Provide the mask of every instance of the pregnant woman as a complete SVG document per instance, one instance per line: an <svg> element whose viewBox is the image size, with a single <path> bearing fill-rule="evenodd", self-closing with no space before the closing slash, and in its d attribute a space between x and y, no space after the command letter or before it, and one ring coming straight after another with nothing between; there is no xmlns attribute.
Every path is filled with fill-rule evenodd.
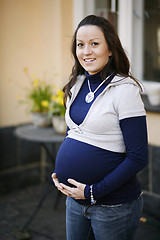
<svg viewBox="0 0 160 240"><path fill-rule="evenodd" d="M83 19L79 24L74 34L72 46L72 53L74 57L74 64L69 82L64 88L65 95L64 100L66 107L66 114L65 118L68 127L66 137L57 154L55 170L52 176L55 185L61 192L67 196L66 205L66 232L67 240L85 240L89 239L104 240L134 240L142 209L142 194L140 184L136 176L136 174L146 166L148 161L148 153L146 121L146 115L140 93L142 90L141 85L129 72L130 64L115 30L109 21L101 17L90 15Z"/></svg>

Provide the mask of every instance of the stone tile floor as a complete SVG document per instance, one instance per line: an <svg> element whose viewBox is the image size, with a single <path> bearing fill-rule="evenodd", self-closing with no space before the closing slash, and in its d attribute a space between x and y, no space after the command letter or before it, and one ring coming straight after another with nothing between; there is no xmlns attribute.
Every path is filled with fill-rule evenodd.
<svg viewBox="0 0 160 240"><path fill-rule="evenodd" d="M40 184L25 188L26 189L19 190L0 197L0 240L25 240L29 239L38 240L65 240L65 197L63 196L59 199L58 208L54 209L55 200L57 193L54 186L45 184ZM141 222L138 230L136 240L160 240L160 222L148 215L144 213L143 215L148 221L144 223ZM44 197L44 201L37 213L35 217L27 227L27 231L24 231L23 234L19 231L26 223L36 208L37 204L42 196L47 185L49 187L48 196Z"/></svg>

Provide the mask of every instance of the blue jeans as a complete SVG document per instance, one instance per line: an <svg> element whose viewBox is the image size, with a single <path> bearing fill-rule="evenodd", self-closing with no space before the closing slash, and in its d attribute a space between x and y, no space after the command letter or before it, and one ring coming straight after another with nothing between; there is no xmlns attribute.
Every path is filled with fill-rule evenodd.
<svg viewBox="0 0 160 240"><path fill-rule="evenodd" d="M139 221L143 206L143 198L141 195L139 198L129 203L109 206L107 205L102 205L84 206L79 204L70 197L67 197L66 204L66 230L67 240L89 240L93 239L98 240L131 240L135 239L135 235L137 227L138 227Z"/></svg>

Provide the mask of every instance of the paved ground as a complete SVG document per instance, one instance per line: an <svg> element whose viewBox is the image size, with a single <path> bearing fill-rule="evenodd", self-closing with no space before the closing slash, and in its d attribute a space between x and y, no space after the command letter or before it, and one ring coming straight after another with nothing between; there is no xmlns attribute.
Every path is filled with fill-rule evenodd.
<svg viewBox="0 0 160 240"><path fill-rule="evenodd" d="M7 195L0 197L0 240L25 240L29 239L38 240L65 240L65 197L62 196L59 201L58 207L56 210L54 209L55 199L57 195L57 192L53 186L49 185L49 192L40 208L32 222L27 226L27 230L22 233L19 231L26 223L32 214L38 203L44 192L46 188L47 184L38 184L16 192L11 193ZM147 218L147 222L143 223L141 221L138 231L136 240L160 240L160 222L150 216L144 214L143 217Z"/></svg>

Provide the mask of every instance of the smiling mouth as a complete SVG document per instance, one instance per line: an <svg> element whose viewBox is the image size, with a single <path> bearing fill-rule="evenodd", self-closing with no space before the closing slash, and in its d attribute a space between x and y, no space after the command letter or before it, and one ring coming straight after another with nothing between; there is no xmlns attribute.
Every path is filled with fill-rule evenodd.
<svg viewBox="0 0 160 240"><path fill-rule="evenodd" d="M92 58L88 59L84 59L85 62L89 63L95 61L95 58Z"/></svg>

